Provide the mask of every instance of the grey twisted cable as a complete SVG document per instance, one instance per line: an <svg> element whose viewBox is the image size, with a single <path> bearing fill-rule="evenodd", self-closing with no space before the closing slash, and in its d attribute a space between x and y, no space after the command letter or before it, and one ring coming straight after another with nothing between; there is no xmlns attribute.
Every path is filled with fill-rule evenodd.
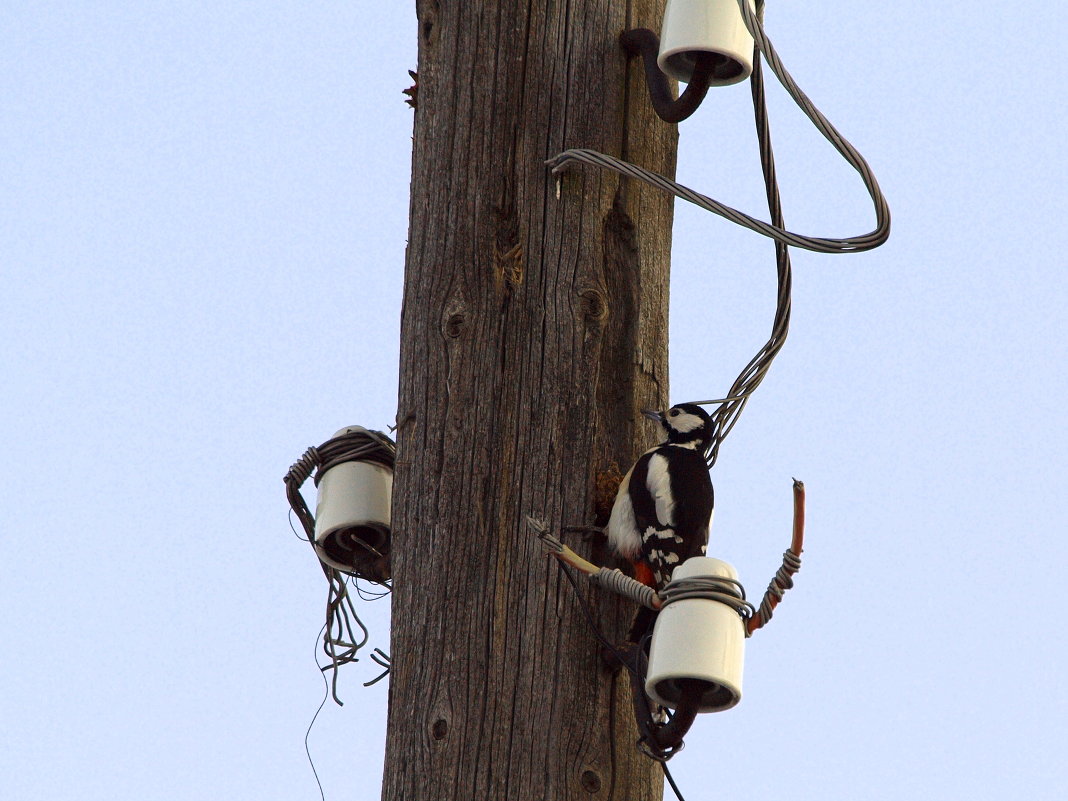
<svg viewBox="0 0 1068 801"><path fill-rule="evenodd" d="M745 599L744 589L738 580L712 576L698 576L672 580L658 594L664 608L675 602L690 599L703 599L716 601L736 610L744 625L756 612L755 607Z"/></svg>
<svg viewBox="0 0 1068 801"><path fill-rule="evenodd" d="M770 582L761 602L759 609L760 625L764 625L772 618L775 605L782 600L785 591L793 587L794 583L792 576L800 569L801 563L800 556L788 548L783 555L783 562Z"/></svg>
<svg viewBox="0 0 1068 801"><path fill-rule="evenodd" d="M609 155L582 148L564 151L548 161L554 174L558 174L571 161L579 161L599 166L648 183L720 216L784 244L824 253L858 252L875 248L884 243L889 235L890 223L889 208L872 170L863 157L818 109L798 85L786 69L763 28L762 20L764 2L759 3L759 11L755 14L744 0L738 0L743 19L754 39L756 53L763 53L779 81L816 128L860 175L875 207L877 226L869 233L861 236L841 238L804 236L762 221L658 174Z"/></svg>
<svg viewBox="0 0 1068 801"><path fill-rule="evenodd" d="M738 0L746 26L753 33L756 53L763 53L776 77L817 129L859 174L873 202L876 214L876 228L862 236L840 238L807 236L788 231L780 226L764 222L663 176L612 156L592 150L580 148L564 151L548 161L554 175L559 174L572 161L579 161L615 171L623 175L643 181L742 226L787 245L822 253L844 253L870 250L884 243L889 236L890 224L889 206L870 167L863 157L818 109L800 88L786 69L765 32L761 21L763 2L755 15L745 0ZM759 95L762 106L764 95L762 84ZM760 148L770 147L762 139ZM754 71L754 81L759 79Z"/></svg>
<svg viewBox="0 0 1068 801"><path fill-rule="evenodd" d="M762 382L788 335L791 305L792 279L788 245L825 253L858 252L874 248L886 241L890 227L889 207L867 162L814 105L785 68L763 28L764 1L757 0L755 14L744 0L738 0L745 23L754 37L753 73L750 80L762 171L764 176L771 223L765 223L667 178L609 155L586 149L569 149L550 160L554 174L558 174L572 161L590 163L645 182L775 240L778 277L777 303L771 337L742 371L724 399L696 402L705 405L720 405L713 415L715 424L714 435L706 459L710 468L715 464L723 441L733 428L752 394ZM873 201L877 220L877 227L865 236L844 238L809 237L786 231L776 176L761 63L762 53L784 87L814 125L860 175Z"/></svg>
<svg viewBox="0 0 1068 801"><path fill-rule="evenodd" d="M599 571L589 575L590 580L597 585L630 599L641 605L653 610L658 610L657 593L650 587L623 573L618 569L610 569L601 567Z"/></svg>
<svg viewBox="0 0 1068 801"><path fill-rule="evenodd" d="M287 483L291 482L295 483L298 487L303 484L312 473L321 463L321 458L318 448L312 446L307 449L298 461L293 464L289 469L284 479Z"/></svg>
<svg viewBox="0 0 1068 801"><path fill-rule="evenodd" d="M543 521L528 515L526 521L529 528L534 532L548 552L557 556L564 562L572 565L588 576L591 582L634 601L653 610L659 609L657 596L654 590L619 570L594 565L578 556L564 546L560 538L550 532L548 525Z"/></svg>
<svg viewBox="0 0 1068 801"><path fill-rule="evenodd" d="M882 244L889 237L890 221L889 206L870 167L862 156L822 113L801 89L786 69L763 27L764 0L760 0L755 14L745 0L737 0L747 28L753 36L756 49L763 54L772 70L782 85L814 125L851 166L858 171L875 205L877 227L868 236L845 239L842 243L857 243L853 251L872 249ZM843 249L823 252L851 252Z"/></svg>
<svg viewBox="0 0 1068 801"><path fill-rule="evenodd" d="M781 242L776 241L777 293L776 306L771 335L765 344L743 369L729 390L728 396L714 413L714 435L705 459L710 468L716 463L722 443L733 428L750 397L762 382L775 358L784 345L788 335L792 303L792 272L789 248ZM760 159L771 223L780 229L784 227L781 199L777 182L774 156L764 94L762 67L759 50L755 50L751 85L755 123L760 150Z"/></svg>

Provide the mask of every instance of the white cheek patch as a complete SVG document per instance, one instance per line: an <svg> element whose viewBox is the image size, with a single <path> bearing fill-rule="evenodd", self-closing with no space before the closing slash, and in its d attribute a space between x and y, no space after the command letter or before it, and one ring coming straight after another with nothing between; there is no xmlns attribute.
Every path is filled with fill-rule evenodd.
<svg viewBox="0 0 1068 801"><path fill-rule="evenodd" d="M661 527L674 527L674 508L675 504L670 489L670 478L667 459L662 454L654 454L649 461L647 477L647 487L654 500L657 519Z"/></svg>
<svg viewBox="0 0 1068 801"><path fill-rule="evenodd" d="M687 433L700 428L706 423L700 416L684 412L673 417L669 416L667 419L668 425L673 429L681 433Z"/></svg>

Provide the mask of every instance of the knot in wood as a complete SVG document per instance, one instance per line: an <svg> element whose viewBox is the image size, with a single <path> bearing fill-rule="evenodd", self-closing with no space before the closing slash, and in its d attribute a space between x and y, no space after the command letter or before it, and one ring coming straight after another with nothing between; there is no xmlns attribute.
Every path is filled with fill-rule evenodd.
<svg viewBox="0 0 1068 801"><path fill-rule="evenodd" d="M444 719L438 719L433 723L431 731L433 739L439 741L444 739L448 733L448 722Z"/></svg>
<svg viewBox="0 0 1068 801"><path fill-rule="evenodd" d="M457 338L463 333L467 326L467 320L466 315L462 312L456 312L448 316L445 325L445 335L450 338Z"/></svg>
<svg viewBox="0 0 1068 801"><path fill-rule="evenodd" d="M434 2L424 4L426 7L420 18L419 30L422 40L425 45L431 45L437 40L437 27L439 12L439 3L435 0Z"/></svg>
<svg viewBox="0 0 1068 801"><path fill-rule="evenodd" d="M580 780L580 784L585 791L591 794L597 793L601 788L601 780L598 774L592 770L585 770L582 774Z"/></svg>
<svg viewBox="0 0 1068 801"><path fill-rule="evenodd" d="M608 313L608 307L604 294L599 290L595 288L586 288L579 292L581 314L588 319L598 321L604 319Z"/></svg>

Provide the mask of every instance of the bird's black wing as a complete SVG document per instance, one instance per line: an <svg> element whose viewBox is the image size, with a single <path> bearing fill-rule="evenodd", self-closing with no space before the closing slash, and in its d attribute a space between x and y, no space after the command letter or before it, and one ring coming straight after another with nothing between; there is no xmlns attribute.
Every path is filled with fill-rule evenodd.
<svg viewBox="0 0 1068 801"><path fill-rule="evenodd" d="M709 520L712 512L713 494L706 464L696 451L688 448L664 446L651 453L645 469L644 482L652 509L644 524L639 525L642 541L642 555L652 568L658 589L668 582L675 567L693 556L704 555L708 539Z"/></svg>

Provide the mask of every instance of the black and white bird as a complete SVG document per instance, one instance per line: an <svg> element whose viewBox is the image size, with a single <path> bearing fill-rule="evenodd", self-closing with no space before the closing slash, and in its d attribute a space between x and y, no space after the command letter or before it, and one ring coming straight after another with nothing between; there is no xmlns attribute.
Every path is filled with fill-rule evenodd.
<svg viewBox="0 0 1068 801"><path fill-rule="evenodd" d="M607 528L609 546L634 566L636 579L659 591L667 584L675 567L693 556L705 556L715 497L704 455L712 440L714 425L709 415L697 404L680 404L666 412L643 411L644 415L659 422L666 433L666 440L643 454L629 470L619 486Z"/></svg>

